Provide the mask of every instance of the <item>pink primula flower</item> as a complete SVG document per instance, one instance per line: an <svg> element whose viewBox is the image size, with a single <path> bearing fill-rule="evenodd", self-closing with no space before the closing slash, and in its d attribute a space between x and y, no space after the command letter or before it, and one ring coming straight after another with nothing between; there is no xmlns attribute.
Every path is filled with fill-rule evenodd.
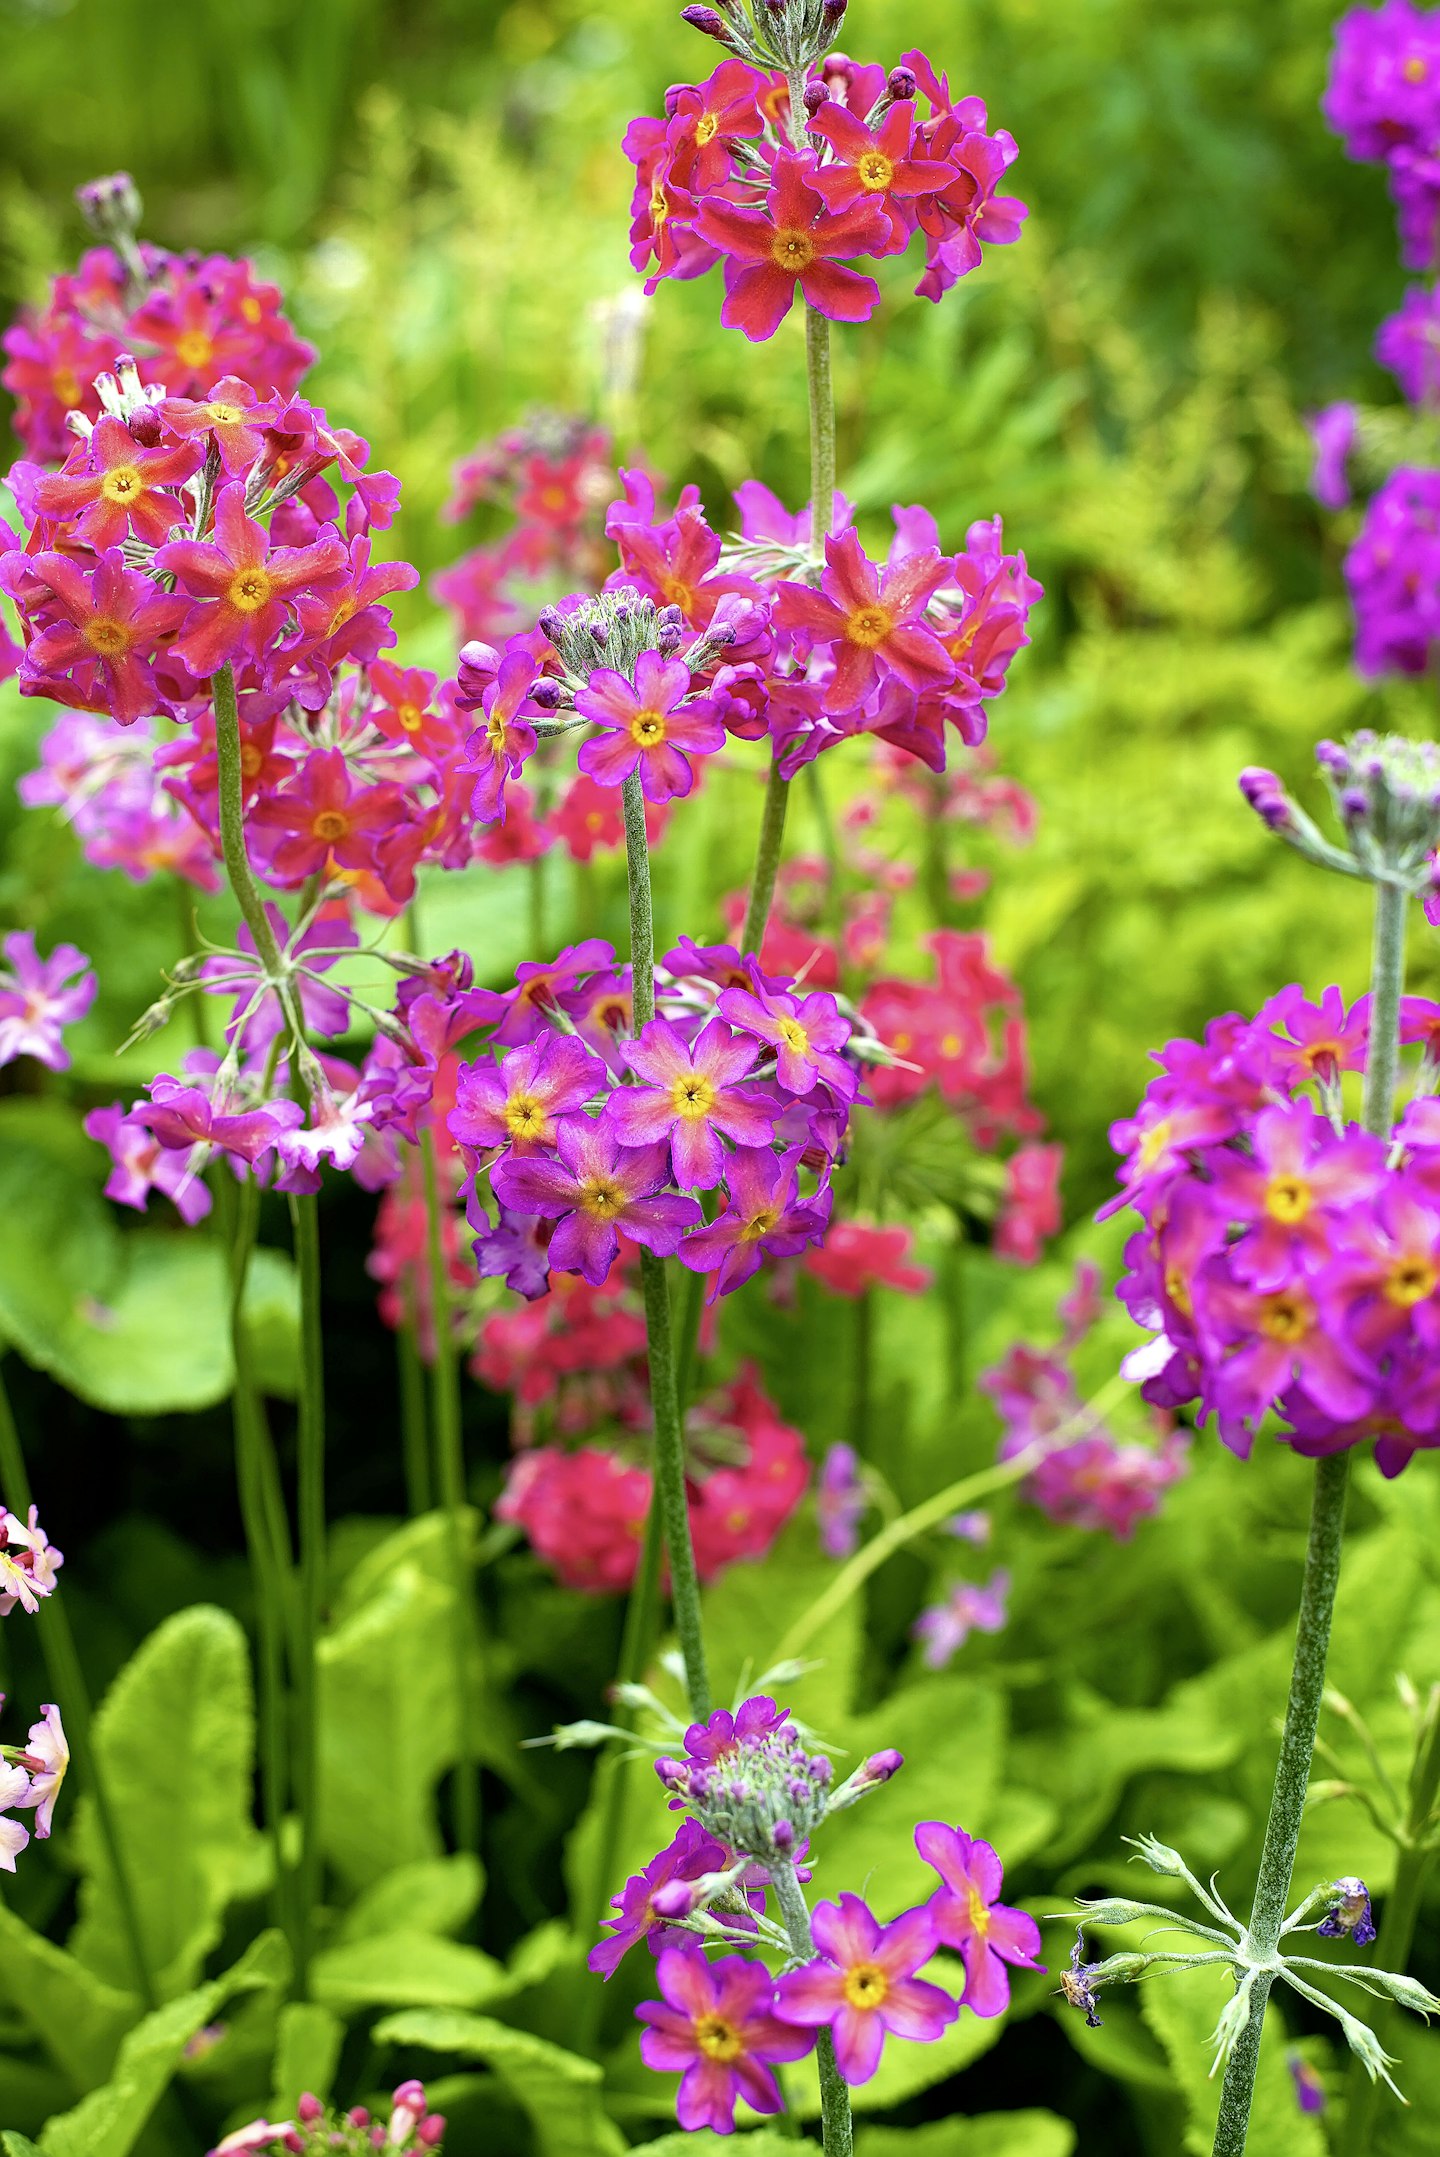
<svg viewBox="0 0 1440 2157"><path fill-rule="evenodd" d="M685 662L646 651L637 660L634 684L613 669L598 669L574 701L577 714L606 730L602 736L588 738L578 753L579 768L602 785L617 786L638 769L645 799L657 803L690 793L695 774L686 754L709 753L724 745L726 731L709 699L689 699L691 675Z"/></svg>
<svg viewBox="0 0 1440 2157"><path fill-rule="evenodd" d="M853 528L825 541L826 565L818 591L795 581L777 586L775 617L778 625L828 650L835 670L825 693L827 711L850 712L889 674L918 694L953 682L957 664L925 617L928 603L951 574L951 561L932 549L920 549L891 560L881 569L867 557Z"/></svg>
<svg viewBox="0 0 1440 2157"><path fill-rule="evenodd" d="M756 1040L733 1033L721 1019L711 1020L691 1045L669 1021L657 1017L644 1027L638 1039L621 1047L625 1063L645 1084L613 1093L606 1112L624 1147L645 1146L668 1140L676 1181L686 1188L713 1188L726 1172L727 1156L722 1137L743 1148L763 1148L772 1139L780 1105L757 1088L739 1084L754 1067L760 1052Z"/></svg>
<svg viewBox="0 0 1440 2157"><path fill-rule="evenodd" d="M938 2038L959 2013L956 2002L939 1987L913 1975L934 1955L938 1942L937 1924L928 1908L913 1909L883 1927L858 1895L844 1892L836 1903L820 1902L813 1911L812 1930L820 1956L814 1962L779 1979L775 2012L784 2020L806 2028L831 2027L838 2071L852 2085L870 2081L878 2068L887 2034L924 2042Z"/></svg>
<svg viewBox="0 0 1440 2157"><path fill-rule="evenodd" d="M244 485L237 481L221 489L215 505L213 542L179 540L160 548L155 558L156 569L173 576L195 600L175 646L179 656L197 677L211 677L226 660L247 656L262 664L284 629L300 593L337 584L349 566L346 548L331 528L316 542L300 548L272 547L266 528L246 515Z"/></svg>
<svg viewBox="0 0 1440 2157"><path fill-rule="evenodd" d="M696 1201L663 1190L669 1179L668 1148L661 1144L632 1150L621 1146L608 1126L579 1115L564 1118L555 1129L558 1159L505 1157L492 1171L492 1187L498 1200L515 1211L558 1219L549 1248L550 1265L558 1270L579 1272L596 1287L603 1282L618 1253L618 1230L662 1256L673 1256L686 1230L704 1219Z"/></svg>
<svg viewBox="0 0 1440 2157"><path fill-rule="evenodd" d="M834 321L867 321L880 299L874 279L840 265L844 259L884 251L890 239L890 223L880 206L868 200L838 215L827 212L803 164L789 152L776 157L766 208L744 208L713 197L702 204L692 226L702 239L727 256L727 292L720 319L726 326L739 327L752 342L768 340L791 309L797 286L807 304Z"/></svg>
<svg viewBox="0 0 1440 2157"><path fill-rule="evenodd" d="M774 2115L784 2109L772 2066L804 2057L814 2043L813 2035L779 2018L773 2005L774 1982L764 1966L733 1955L708 1964L702 1952L672 1948L660 1955L656 1971L663 2002L644 2002L635 2012L647 2026L640 2039L641 2058L654 2070L683 2074L676 2107L681 2128L690 2131L708 2127L721 2134L733 2132L736 2103L742 2098L757 2112Z"/></svg>
<svg viewBox="0 0 1440 2157"><path fill-rule="evenodd" d="M959 1951L967 1971L963 2003L981 2018L995 2017L1009 2006L1009 1982L1005 1965L1040 1969L1041 1934L1033 1917L998 1902L1004 1876L1000 1859L989 1844L935 1821L916 1826L915 1841L920 1857L938 1872L942 1884L929 1903L940 1943Z"/></svg>

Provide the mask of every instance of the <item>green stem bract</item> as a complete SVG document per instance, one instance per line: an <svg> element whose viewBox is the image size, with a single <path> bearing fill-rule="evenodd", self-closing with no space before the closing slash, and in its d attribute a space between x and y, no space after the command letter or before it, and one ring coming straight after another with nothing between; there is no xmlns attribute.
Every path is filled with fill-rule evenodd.
<svg viewBox="0 0 1440 2157"><path fill-rule="evenodd" d="M313 1195L293 1194L290 1200L293 1243L300 1293L300 1356L297 1431L297 1509L299 1557L299 1620L294 1675L297 1729L295 1788L301 1819L301 1841L297 1880L297 1991L303 1996L307 1986L314 1913L319 1891L321 1862L318 1706L318 1645L326 1566L325 1480L325 1418L318 1203Z"/></svg>
<svg viewBox="0 0 1440 2157"><path fill-rule="evenodd" d="M703 1638L699 1588L690 1531L685 1481L684 1438L666 1268L660 1257L642 1247L640 1257L647 1330L647 1352L654 1433L654 1477L670 1570L672 1598L692 1714L703 1719L710 1711L710 1693ZM654 944L653 909L643 796L637 771L625 779L622 790L626 838L632 977L633 1023L637 1034L654 1016Z"/></svg>
<svg viewBox="0 0 1440 2157"><path fill-rule="evenodd" d="M453 1606L452 1638L455 1667L457 1726L454 1816L456 1843L461 1850L478 1856L480 1844L480 1793L478 1760L475 1744L476 1714L472 1676L475 1637L474 1580L470 1555L458 1361L451 1321L451 1297L444 1252L442 1202L435 1136L427 1127L421 1141L427 1224L427 1246L435 1351L432 1375L432 1406L436 1451L436 1487L447 1518Z"/></svg>
<svg viewBox="0 0 1440 2157"><path fill-rule="evenodd" d="M1275 1953L1290 1891L1324 1687L1333 1608L1338 1583L1350 1462L1349 1450L1317 1461L1290 1690L1249 1929L1250 1951L1262 1961ZM1376 884L1370 1017L1362 1116L1367 1132L1389 1139L1398 1062L1399 1011L1403 992L1407 894L1397 886ZM1245 2148L1271 1974L1263 1971L1255 1981L1249 2020L1227 2064L1213 2149L1214 2157L1241 2157Z"/></svg>
<svg viewBox="0 0 1440 2157"><path fill-rule="evenodd" d="M111 1871L119 1913L141 1997L151 2011L160 2004L112 1806L93 1742L91 1706L61 1590L46 1599L36 1617L41 1651L75 1762L92 1793L97 1823ZM3 1381L0 1376L0 1481L6 1505L24 1520L32 1501L18 1430Z"/></svg>
<svg viewBox="0 0 1440 2157"><path fill-rule="evenodd" d="M823 2026L817 2033L816 2056L819 2079L823 2147L827 2157L853 2157L853 2123L848 2087L838 2070L831 2030ZM809 1912L791 1859L770 1857L766 1861L791 1947L795 1957L806 1962L815 1956Z"/></svg>
<svg viewBox="0 0 1440 2157"><path fill-rule="evenodd" d="M227 1171L222 1170L219 1184L221 1211L227 1225L231 1275L231 1332L235 1374L232 1404L237 1486L251 1569L257 1648L257 1726L262 1816L273 1868L272 1910L298 1964L302 1948L282 1838L287 1795L284 1665L285 1615L290 1593L288 1524L283 1552L276 1545L267 1499L267 1476L262 1454L269 1448L262 1407L251 1376L243 1316L245 1288L256 1235L259 1205L259 1188L250 1177L234 1191Z"/></svg>

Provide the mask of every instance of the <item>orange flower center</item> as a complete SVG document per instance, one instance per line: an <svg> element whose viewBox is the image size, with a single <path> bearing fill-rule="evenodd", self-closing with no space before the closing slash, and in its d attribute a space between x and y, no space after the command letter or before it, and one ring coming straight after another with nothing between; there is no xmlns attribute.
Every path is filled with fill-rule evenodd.
<svg viewBox="0 0 1440 2157"><path fill-rule="evenodd" d="M423 709L412 702L406 702L397 707L397 718L402 729L409 733L419 732L423 722Z"/></svg>
<svg viewBox="0 0 1440 2157"><path fill-rule="evenodd" d="M249 742L242 745L240 756L240 765L242 776L248 779L256 777L262 768L263 760L262 752L256 744Z"/></svg>
<svg viewBox="0 0 1440 2157"><path fill-rule="evenodd" d="M128 649L131 641L130 632L123 623L107 617L97 617L88 624L83 632L87 643L97 652L104 656L122 653Z"/></svg>
<svg viewBox="0 0 1440 2157"><path fill-rule="evenodd" d="M1408 82L1418 85L1427 79L1428 67L1424 59L1417 55L1412 55L1405 60L1402 67L1402 73Z"/></svg>
<svg viewBox="0 0 1440 2157"><path fill-rule="evenodd" d="M184 332L177 340L175 347L176 356L186 367L197 370L208 365L213 355L213 342L208 333L198 330Z"/></svg>
<svg viewBox="0 0 1440 2157"><path fill-rule="evenodd" d="M862 187L868 191L879 192L888 188L894 178L894 167L891 161L878 150L872 150L863 154L857 162L856 173Z"/></svg>
<svg viewBox="0 0 1440 2157"><path fill-rule="evenodd" d="M603 1177L596 1177L580 1186L580 1204L583 1210L592 1217L604 1221L611 1220L623 1210L625 1202L624 1194L618 1186Z"/></svg>
<svg viewBox="0 0 1440 2157"><path fill-rule="evenodd" d="M1172 1265L1166 1269L1164 1280L1166 1294L1183 1317L1193 1316L1193 1304L1185 1277L1178 1267Z"/></svg>
<svg viewBox="0 0 1440 2157"><path fill-rule="evenodd" d="M312 822L311 829L313 836L331 844L345 837L350 828L350 819L339 810L327 809L317 813Z"/></svg>
<svg viewBox="0 0 1440 2157"><path fill-rule="evenodd" d="M771 256L776 265L788 272L798 275L813 261L815 250L809 234L798 228L776 229L771 242Z"/></svg>
<svg viewBox="0 0 1440 2157"><path fill-rule="evenodd" d="M650 749L658 746L666 740L666 727L663 715L654 709L644 708L636 713L629 724L629 735L641 749Z"/></svg>
<svg viewBox="0 0 1440 2157"><path fill-rule="evenodd" d="M69 408L77 407L81 403L82 392L78 379L72 369L62 367L52 372L51 383L57 401Z"/></svg>
<svg viewBox="0 0 1440 2157"><path fill-rule="evenodd" d="M860 1963L848 1970L844 1978L842 1990L847 2003L856 2009L867 2011L878 2009L883 2003L890 1989L889 1979L880 1967L872 1963Z"/></svg>
<svg viewBox="0 0 1440 2157"><path fill-rule="evenodd" d="M744 2049L742 2039L732 2023L719 2014L711 2013L697 2018L694 2027L695 2041L706 2058L724 2063L731 2062L740 2057Z"/></svg>
<svg viewBox="0 0 1440 2157"><path fill-rule="evenodd" d="M1259 1321L1260 1331L1279 1343L1294 1344L1303 1340L1312 1329L1316 1315L1314 1304L1300 1291L1284 1290L1263 1297Z"/></svg>
<svg viewBox="0 0 1440 2157"><path fill-rule="evenodd" d="M867 649L874 649L881 645L891 633L895 625L894 618L889 611L874 603L858 607L848 618L845 629L846 640Z"/></svg>
<svg viewBox="0 0 1440 2157"><path fill-rule="evenodd" d="M102 478L100 491L103 499L122 505L127 505L146 491L142 474L136 466L127 464L114 467Z"/></svg>
<svg viewBox="0 0 1440 2157"><path fill-rule="evenodd" d="M1297 1225L1307 1217L1313 1205L1313 1194L1310 1185L1297 1175L1277 1174L1267 1182L1264 1203L1266 1211L1273 1220L1285 1225Z"/></svg>
<svg viewBox="0 0 1440 2157"><path fill-rule="evenodd" d="M1391 1268L1384 1285L1384 1293L1388 1300L1403 1308L1408 1308L1428 1298L1440 1282L1440 1270L1433 1261L1418 1254L1403 1257Z"/></svg>
<svg viewBox="0 0 1440 2157"><path fill-rule="evenodd" d="M775 1209L762 1209L746 1223L741 1233L741 1240L747 1242L758 1242L773 1230L779 1217Z"/></svg>
<svg viewBox="0 0 1440 2157"><path fill-rule="evenodd" d="M239 613L249 615L257 613L270 601L273 591L272 581L266 572L258 567L248 567L238 572L229 585L226 596L230 605Z"/></svg>

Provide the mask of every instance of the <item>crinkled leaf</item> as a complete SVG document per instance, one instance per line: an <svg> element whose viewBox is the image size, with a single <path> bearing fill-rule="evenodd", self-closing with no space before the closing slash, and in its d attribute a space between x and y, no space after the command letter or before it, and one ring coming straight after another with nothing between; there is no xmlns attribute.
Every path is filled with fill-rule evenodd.
<svg viewBox="0 0 1440 2157"><path fill-rule="evenodd" d="M113 1988L77 1958L38 1934L0 1903L0 1994L26 2021L55 2064L68 2076L77 2095L101 2082L109 2071L121 2038L141 2014L141 2002L131 1991Z"/></svg>
<svg viewBox="0 0 1440 2157"><path fill-rule="evenodd" d="M483 1869L475 1856L459 1852L445 1857L420 1860L389 1872L361 1895L346 1914L336 1937L340 1942L361 1941L376 1934L399 1930L431 1934L457 1934L477 1909L484 1886Z"/></svg>
<svg viewBox="0 0 1440 2157"><path fill-rule="evenodd" d="M254 1718L248 1655L243 1632L233 1617L214 1606L194 1605L167 1620L150 1635L113 1683L95 1718L94 1735L148 1958L164 1993L190 1985L219 1937L222 1915L248 1865L256 1835L251 1815ZM76 1843L85 1872L70 1950L106 1983L122 1985L132 1967L107 1847L88 1804L77 1819Z"/></svg>

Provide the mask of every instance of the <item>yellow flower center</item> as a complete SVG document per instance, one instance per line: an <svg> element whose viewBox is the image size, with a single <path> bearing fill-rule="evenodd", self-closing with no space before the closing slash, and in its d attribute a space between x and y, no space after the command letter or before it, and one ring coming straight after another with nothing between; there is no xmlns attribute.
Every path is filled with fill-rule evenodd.
<svg viewBox="0 0 1440 2157"><path fill-rule="evenodd" d="M84 629L85 640L94 650L103 655L111 655L127 650L131 641L129 632L125 625L110 618L98 617L90 622Z"/></svg>
<svg viewBox="0 0 1440 2157"><path fill-rule="evenodd" d="M261 320L263 311L260 301L252 295L248 295L240 301L238 311L247 322L253 325Z"/></svg>
<svg viewBox="0 0 1440 2157"><path fill-rule="evenodd" d="M223 427L241 424L246 417L245 408L236 405L220 402L211 402L204 407L206 415L214 425Z"/></svg>
<svg viewBox="0 0 1440 2157"><path fill-rule="evenodd" d="M423 720L423 710L412 702L406 702L397 707L397 718L402 729L407 732L414 733L420 730Z"/></svg>
<svg viewBox="0 0 1440 2157"><path fill-rule="evenodd" d="M618 1186L603 1177L597 1177L581 1185L580 1205L591 1217L608 1221L623 1210L625 1202L624 1194Z"/></svg>
<svg viewBox="0 0 1440 2157"><path fill-rule="evenodd" d="M247 742L242 745L240 756L240 765L242 776L248 779L256 777L262 768L263 760L262 752L254 742Z"/></svg>
<svg viewBox="0 0 1440 2157"><path fill-rule="evenodd" d="M889 187L894 175L893 163L877 149L864 153L857 162L856 173L862 187L868 191L879 192Z"/></svg>
<svg viewBox="0 0 1440 2157"><path fill-rule="evenodd" d="M107 472L101 482L101 496L110 502L127 505L146 490L141 471L135 465L119 465Z"/></svg>
<svg viewBox="0 0 1440 2157"><path fill-rule="evenodd" d="M51 384L57 401L69 408L77 407L81 401L82 393L78 378L70 368L59 368L52 373Z"/></svg>
<svg viewBox="0 0 1440 2157"><path fill-rule="evenodd" d="M696 124L695 137L697 145L703 147L712 141L718 130L718 119L713 113L705 112Z"/></svg>
<svg viewBox="0 0 1440 2157"><path fill-rule="evenodd" d="M842 1990L847 2003L860 2010L876 2010L883 2004L890 1988L889 1978L878 1966L870 1963L862 1963L854 1966L845 1974Z"/></svg>
<svg viewBox="0 0 1440 2157"><path fill-rule="evenodd" d="M213 355L213 342L209 335L203 331L193 330L184 333L178 338L175 347L176 356L184 365L192 369L199 369L208 365Z"/></svg>
<svg viewBox="0 0 1440 2157"><path fill-rule="evenodd" d="M990 1910L977 1887L972 1886L969 1890L968 1899L970 1924L976 1935L983 1939L988 1936L990 1925Z"/></svg>
<svg viewBox="0 0 1440 2157"><path fill-rule="evenodd" d="M258 567L250 567L240 571L231 582L226 595L229 603L237 612L248 615L259 612L271 599L273 590L272 581L264 570Z"/></svg>
<svg viewBox="0 0 1440 2157"><path fill-rule="evenodd" d="M864 648L873 650L883 643L895 627L894 617L885 609L877 604L869 604L856 609L848 618L845 629L847 640Z"/></svg>
<svg viewBox="0 0 1440 2157"><path fill-rule="evenodd" d="M350 829L350 819L340 811L327 809L317 813L312 822L311 830L313 835L329 844L344 838Z"/></svg>
<svg viewBox="0 0 1440 2157"><path fill-rule="evenodd" d="M668 218L668 204L662 189L658 185L652 189L650 201L650 212L652 223L658 229Z"/></svg>
<svg viewBox="0 0 1440 2157"><path fill-rule="evenodd" d="M785 271L799 275L814 259L814 247L810 236L802 229L776 230L771 241L771 259Z"/></svg>
<svg viewBox="0 0 1440 2157"><path fill-rule="evenodd" d="M1402 73L1408 82L1418 85L1427 79L1428 67L1424 59L1417 55L1412 55L1405 60L1402 67Z"/></svg>
<svg viewBox="0 0 1440 2157"><path fill-rule="evenodd" d="M1166 1294L1182 1316L1189 1318L1193 1313L1193 1305L1185 1277L1177 1266L1172 1265L1166 1269L1164 1280Z"/></svg>
<svg viewBox="0 0 1440 2157"><path fill-rule="evenodd" d="M1408 1308L1428 1298L1440 1282L1440 1270L1434 1262L1417 1254L1400 1258L1391 1269L1384 1284L1384 1293L1388 1300L1403 1308Z"/></svg>
<svg viewBox="0 0 1440 2157"><path fill-rule="evenodd" d="M1266 1188L1264 1203L1266 1211L1273 1220L1286 1225L1296 1225L1304 1220L1312 1209L1313 1197L1311 1187L1302 1179L1294 1175L1278 1174L1270 1178Z"/></svg>
<svg viewBox="0 0 1440 2157"><path fill-rule="evenodd" d="M786 1045L794 1052L802 1055L808 1052L810 1046L808 1036L803 1026L792 1017L783 1017L778 1022L778 1029Z"/></svg>
<svg viewBox="0 0 1440 2157"><path fill-rule="evenodd" d="M771 1232L777 1223L778 1215L774 1209L762 1209L746 1223L741 1233L741 1240L747 1242L758 1242Z"/></svg>
<svg viewBox="0 0 1440 2157"><path fill-rule="evenodd" d="M716 1090L711 1081L697 1073L689 1073L676 1080L670 1090L671 1103L677 1114L686 1121L703 1121L715 1106Z"/></svg>
<svg viewBox="0 0 1440 2157"><path fill-rule="evenodd" d="M666 727L663 715L654 709L644 708L637 712L630 722L629 731L632 739L642 749L655 748L666 740Z"/></svg>
<svg viewBox="0 0 1440 2157"><path fill-rule="evenodd" d="M694 2024L694 2033L697 2046L706 2058L724 2063L732 2062L740 2056L744 2049L742 2039L732 2024L722 2016L712 2013L699 2017Z"/></svg>
<svg viewBox="0 0 1440 2157"><path fill-rule="evenodd" d="M943 1036L940 1044L942 1053L946 1058L954 1058L960 1054L962 1044L958 1036L952 1033Z"/></svg>
<svg viewBox="0 0 1440 2157"><path fill-rule="evenodd" d="M1315 1309L1309 1298L1299 1291L1279 1291L1263 1298L1259 1322L1260 1331L1275 1341L1290 1344L1298 1343L1308 1335L1314 1323Z"/></svg>
<svg viewBox="0 0 1440 2157"><path fill-rule="evenodd" d="M683 612L689 613L693 609L695 598L694 587L682 580L672 576L667 576L661 579L661 589L664 597L671 604L679 606Z"/></svg>
<svg viewBox="0 0 1440 2157"><path fill-rule="evenodd" d="M548 1136L549 1124L542 1104L534 1097L518 1092L508 1098L503 1113L503 1119L512 1136L518 1139L539 1140Z"/></svg>
<svg viewBox="0 0 1440 2157"><path fill-rule="evenodd" d="M1169 1119L1161 1118L1142 1136L1138 1151L1138 1167L1143 1171L1150 1169L1160 1160L1169 1148L1173 1126Z"/></svg>

